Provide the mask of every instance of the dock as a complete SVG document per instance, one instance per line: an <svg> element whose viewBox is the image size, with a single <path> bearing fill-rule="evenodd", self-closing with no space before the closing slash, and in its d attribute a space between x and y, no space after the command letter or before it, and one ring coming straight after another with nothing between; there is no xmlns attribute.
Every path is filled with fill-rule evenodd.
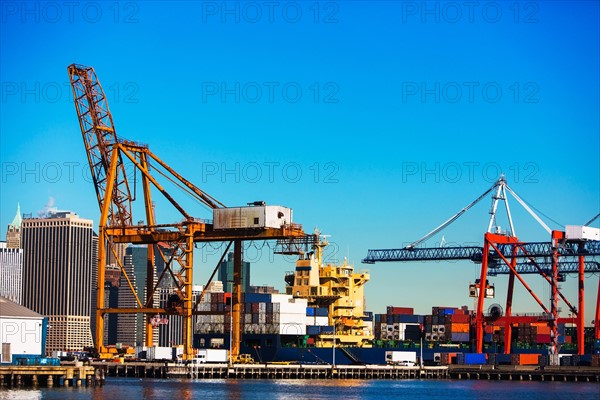
<svg viewBox="0 0 600 400"><path fill-rule="evenodd" d="M393 380L412 379L500 380L535 381L600 382L600 367L557 367L547 366L542 368L538 366L482 365L460 365L415 367L384 365L336 365L278 364L235 364L231 366L224 364L185 365L176 363L156 363L130 362L121 364L115 363L93 363L95 367L102 369L105 376L113 377L160 378L221 379L389 379Z"/></svg>
<svg viewBox="0 0 600 400"><path fill-rule="evenodd" d="M94 362L90 365L34 366L0 366L0 387L39 387L96 385L105 383L106 377L118 377L172 379L320 379L402 380L406 379L433 380L447 379L460 380L545 381L559 381L600 383L600 368L596 367L539 366L481 365L465 365L431 366L353 365L261 364L209 364L189 365L165 362L136 362L118 363Z"/></svg>
<svg viewBox="0 0 600 400"><path fill-rule="evenodd" d="M99 370L92 366L69 366L4 366L0 367L0 387L11 387L15 388L24 387L38 387L39 385L48 387L59 386L80 386L84 385L89 386L94 385L103 381L103 371Z"/></svg>
<svg viewBox="0 0 600 400"><path fill-rule="evenodd" d="M596 367L549 366L542 367L536 366L518 366L502 365L498 366L488 365L476 365L472 366L466 365L451 365L448 370L448 378L453 379L464 380L464 379L487 380L505 380L528 381L558 381L581 382L600 382L600 368Z"/></svg>
<svg viewBox="0 0 600 400"><path fill-rule="evenodd" d="M231 366L224 364L212 364L186 365L174 363L153 363L132 362L123 364L111 363L92 363L95 367L103 369L106 377L131 377L142 378L146 377L163 378L221 379L445 379L449 377L447 367L414 367L379 365L339 365L334 367L330 365L282 364L235 364Z"/></svg>

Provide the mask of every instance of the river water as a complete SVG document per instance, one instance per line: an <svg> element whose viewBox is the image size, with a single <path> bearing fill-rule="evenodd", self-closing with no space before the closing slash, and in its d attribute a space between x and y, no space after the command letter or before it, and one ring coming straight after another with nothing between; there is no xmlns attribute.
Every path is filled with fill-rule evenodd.
<svg viewBox="0 0 600 400"><path fill-rule="evenodd" d="M404 380L400 381L380 380L229 380L173 380L122 378L109 378L103 387L66 388L62 387L31 389L0 389L0 400L40 399L81 400L85 399L104 400L173 399L177 400L210 399L226 400L231 399L257 400L338 399L350 400L355 399L377 400L387 398L404 398L414 400L436 399L521 400L553 400L600 399L600 385L592 383L496 381Z"/></svg>

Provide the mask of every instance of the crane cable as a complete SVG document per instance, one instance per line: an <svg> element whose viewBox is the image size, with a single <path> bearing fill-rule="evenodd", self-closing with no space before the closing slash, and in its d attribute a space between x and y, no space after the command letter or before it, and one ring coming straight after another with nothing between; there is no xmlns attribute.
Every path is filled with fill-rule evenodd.
<svg viewBox="0 0 600 400"><path fill-rule="evenodd" d="M598 213L598 214L586 223L583 225L587 226L590 226L594 221L600 217L600 213Z"/></svg>
<svg viewBox="0 0 600 400"><path fill-rule="evenodd" d="M488 195L491 192L500 185L504 178L502 178L495 183L486 191L475 200L450 218L439 226L418 240L412 243L405 247L405 249L411 249L426 240L433 236L445 228L452 223L467 211Z"/></svg>

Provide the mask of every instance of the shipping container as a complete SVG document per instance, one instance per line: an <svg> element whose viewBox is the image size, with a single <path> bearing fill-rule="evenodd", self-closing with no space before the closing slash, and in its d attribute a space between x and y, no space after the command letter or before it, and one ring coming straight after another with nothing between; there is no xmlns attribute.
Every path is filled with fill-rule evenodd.
<svg viewBox="0 0 600 400"><path fill-rule="evenodd" d="M388 306L387 309L387 314L390 315L413 314L414 314L414 308L406 307L400 307Z"/></svg>
<svg viewBox="0 0 600 400"><path fill-rule="evenodd" d="M328 308L317 308L315 311L315 315L318 317L327 317L329 314L329 312Z"/></svg>
<svg viewBox="0 0 600 400"><path fill-rule="evenodd" d="M482 353L465 353L464 356L464 364L469 365L485 365L486 363L486 354Z"/></svg>
<svg viewBox="0 0 600 400"><path fill-rule="evenodd" d="M469 333L452 333L451 336L451 341L453 342L460 343L469 342L470 340L470 338Z"/></svg>
<svg viewBox="0 0 600 400"><path fill-rule="evenodd" d="M536 343L543 344L547 344L551 343L551 335L549 334L538 334L536 338Z"/></svg>
<svg viewBox="0 0 600 400"><path fill-rule="evenodd" d="M455 314L446 316L446 321L453 323L467 323L467 325L470 321L470 316L465 314L455 313Z"/></svg>
<svg viewBox="0 0 600 400"><path fill-rule="evenodd" d="M512 355L511 356L511 361L512 365L538 365L539 363L539 354L514 354Z"/></svg>
<svg viewBox="0 0 600 400"><path fill-rule="evenodd" d="M321 332L321 327L319 326L315 326L309 325L307 326L306 327L306 334L309 335L319 335Z"/></svg>
<svg viewBox="0 0 600 400"><path fill-rule="evenodd" d="M403 315L398 315L399 322L404 323L423 323L424 319L423 316L419 315L413 315L405 314Z"/></svg>
<svg viewBox="0 0 600 400"><path fill-rule="evenodd" d="M268 228L280 228L285 225L292 223L292 209L279 206L263 206L220 208L213 209L213 226L215 230L253 228L261 229Z"/></svg>
<svg viewBox="0 0 600 400"><path fill-rule="evenodd" d="M458 324L451 324L446 327L446 330L452 333L468 333L470 329L470 325L468 324L460 324L456 323Z"/></svg>
<svg viewBox="0 0 600 400"><path fill-rule="evenodd" d="M327 326L321 326L321 333L326 334L332 334L334 329L333 330L333 326L325 325Z"/></svg>
<svg viewBox="0 0 600 400"><path fill-rule="evenodd" d="M565 234L567 239L586 240L593 240L597 241L600 240L600 229L592 227L586 226L579 226L567 225Z"/></svg>

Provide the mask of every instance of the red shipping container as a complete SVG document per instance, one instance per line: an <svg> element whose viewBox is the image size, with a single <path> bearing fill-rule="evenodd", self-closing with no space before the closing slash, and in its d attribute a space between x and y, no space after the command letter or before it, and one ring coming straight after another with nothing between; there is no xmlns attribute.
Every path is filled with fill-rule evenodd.
<svg viewBox="0 0 600 400"><path fill-rule="evenodd" d="M494 330L494 327L489 325L486 325L484 328L484 333L489 334L493 334Z"/></svg>
<svg viewBox="0 0 600 400"><path fill-rule="evenodd" d="M537 343L544 344L549 344L551 341L551 335L549 334L538 334L536 338L537 342Z"/></svg>
<svg viewBox="0 0 600 400"><path fill-rule="evenodd" d="M413 315L414 313L414 308L404 307L398 307L388 306L387 309L387 314L390 315L404 315L402 314Z"/></svg>
<svg viewBox="0 0 600 400"><path fill-rule="evenodd" d="M469 323L470 321L470 317L469 315L461 314L455 314L446 316L446 320L448 320L449 317L452 323ZM490 333L492 332L487 332Z"/></svg>

